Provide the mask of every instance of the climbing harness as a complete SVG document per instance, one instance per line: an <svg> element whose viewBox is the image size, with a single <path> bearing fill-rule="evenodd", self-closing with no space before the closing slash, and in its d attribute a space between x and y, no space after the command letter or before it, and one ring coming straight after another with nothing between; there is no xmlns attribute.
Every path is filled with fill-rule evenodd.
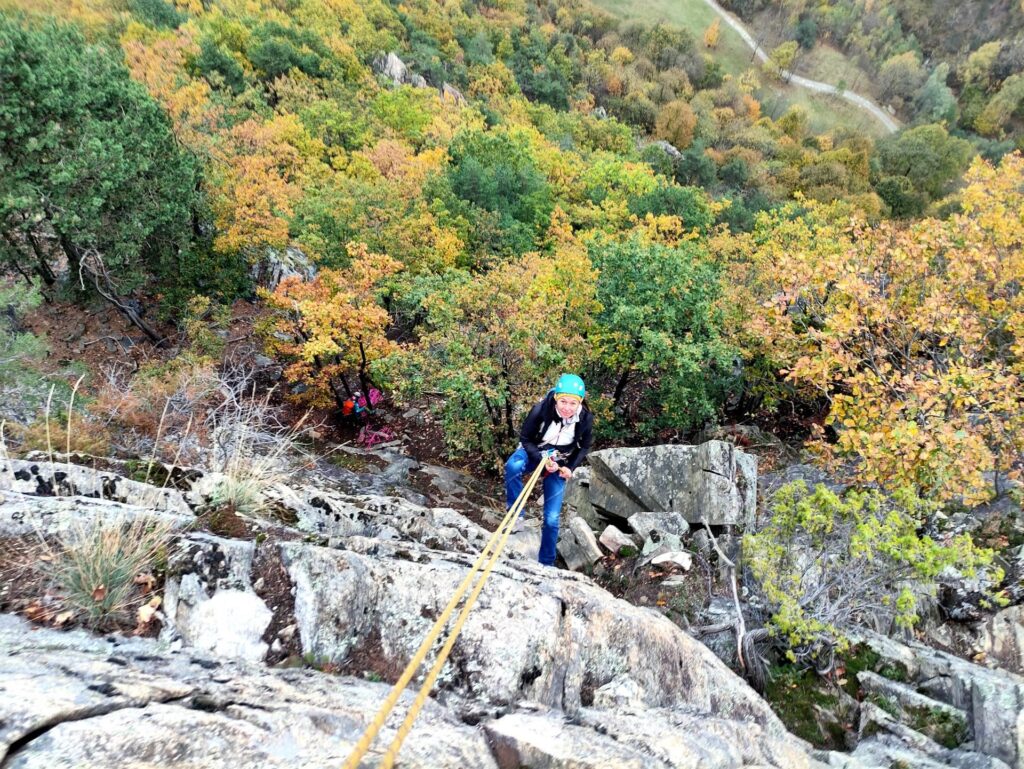
<svg viewBox="0 0 1024 769"><path fill-rule="evenodd" d="M400 696L421 665L482 566L484 570L465 602L444 645L441 649L433 666L428 673L412 705L378 766L379 769L391 769L403 742L425 702L473 606L504 547L518 518L549 459L557 456L557 452L547 452L529 478L522 491L486 544L475 562L432 627L346 761L343 769L357 769Z"/></svg>

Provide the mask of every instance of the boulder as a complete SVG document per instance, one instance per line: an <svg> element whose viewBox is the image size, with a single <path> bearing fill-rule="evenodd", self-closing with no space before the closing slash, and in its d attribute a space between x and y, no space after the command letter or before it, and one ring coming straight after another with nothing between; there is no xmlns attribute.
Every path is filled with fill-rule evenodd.
<svg viewBox="0 0 1024 769"><path fill-rule="evenodd" d="M567 482L563 498L563 525L571 518L577 516L582 517L587 523L592 531L601 531L607 523L598 513L591 502L590 491L591 471L589 467L581 467L576 470L571 479Z"/></svg>
<svg viewBox="0 0 1024 769"><path fill-rule="evenodd" d="M263 661L269 646L261 640L272 618L272 614L263 601L252 592L236 590L219 590L208 600L199 602L192 612L183 637L188 646L210 652L220 657L258 662Z"/></svg>
<svg viewBox="0 0 1024 769"><path fill-rule="evenodd" d="M568 569L578 571L590 566L603 556L594 533L584 519L577 517L570 519L568 526L562 529L558 544L558 551L565 562Z"/></svg>
<svg viewBox="0 0 1024 769"><path fill-rule="evenodd" d="M595 507L614 515L627 518L635 513L655 511L678 511L690 524L705 520L711 525L752 525L756 509L756 458L723 441L710 441L697 446L664 445L651 447L607 449L589 454L592 471L590 498Z"/></svg>
<svg viewBox="0 0 1024 769"><path fill-rule="evenodd" d="M683 551L669 551L656 555L650 559L650 564L655 566L669 564L680 567L683 571L688 571L692 566L692 555Z"/></svg>
<svg viewBox="0 0 1024 769"><path fill-rule="evenodd" d="M812 465L799 463L787 466L779 471L762 475L759 479L759 493L765 498L769 498L782 486L795 481L803 481L811 491L819 484L823 485L834 493L841 494L847 489L848 485L837 481L835 477L822 469Z"/></svg>

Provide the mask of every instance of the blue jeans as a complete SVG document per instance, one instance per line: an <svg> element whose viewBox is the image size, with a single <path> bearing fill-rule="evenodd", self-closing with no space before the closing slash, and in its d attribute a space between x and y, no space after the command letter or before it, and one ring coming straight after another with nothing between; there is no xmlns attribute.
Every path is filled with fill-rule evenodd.
<svg viewBox="0 0 1024 769"><path fill-rule="evenodd" d="M541 542L538 559L541 564L553 566L556 558L556 548L559 532L560 514L566 481L554 472L543 479L544 509L544 521L542 529ZM530 461L525 449L520 447L508 459L505 466L506 508L510 509L524 488L523 475L531 473L537 468L537 463Z"/></svg>

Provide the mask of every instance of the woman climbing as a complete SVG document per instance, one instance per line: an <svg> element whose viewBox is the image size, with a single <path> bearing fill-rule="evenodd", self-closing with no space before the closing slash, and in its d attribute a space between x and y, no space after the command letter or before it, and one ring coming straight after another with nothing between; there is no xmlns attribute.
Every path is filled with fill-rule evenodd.
<svg viewBox="0 0 1024 769"><path fill-rule="evenodd" d="M520 431L520 445L507 461L505 467L505 478L507 509L511 507L523 489L523 475L532 472L542 461L546 462L543 484L543 503L544 519L538 560L545 565L554 566L559 529L561 507L566 482L584 459L592 444L592 415L584 402L586 392L583 380L577 375L563 374L546 397L532 408ZM552 451L556 452L548 458L543 456Z"/></svg>

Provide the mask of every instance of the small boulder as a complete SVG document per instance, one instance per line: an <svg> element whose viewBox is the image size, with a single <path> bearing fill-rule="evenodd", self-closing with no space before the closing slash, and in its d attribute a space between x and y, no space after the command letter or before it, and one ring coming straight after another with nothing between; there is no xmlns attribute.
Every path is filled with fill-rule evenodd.
<svg viewBox="0 0 1024 769"><path fill-rule="evenodd" d="M663 545L675 550L680 550L682 546L682 538L689 532L689 525L680 513L674 512L645 512L632 515L628 520L630 526L633 530L636 542L641 546L642 552L645 556Z"/></svg>
<svg viewBox="0 0 1024 769"><path fill-rule="evenodd" d="M193 611L189 623L189 637L185 639L190 646L213 653L219 656L255 662L263 661L268 649L267 644L260 639L272 620L272 613L261 599L253 593L239 590L222 590L215 593L212 598L199 604Z"/></svg>
<svg viewBox="0 0 1024 769"><path fill-rule="evenodd" d="M692 558L691 554L684 551L668 551L655 556L650 561L651 565L662 565L669 564L678 566L684 571L688 571L692 566Z"/></svg>
<svg viewBox="0 0 1024 769"><path fill-rule="evenodd" d="M621 531L613 525L608 525L602 533L599 539L600 543L613 554L618 554L624 547L635 548L636 546L632 538Z"/></svg>
<svg viewBox="0 0 1024 769"><path fill-rule="evenodd" d="M637 707L643 707L642 689L628 674L621 674L596 690L593 697L593 708L611 709Z"/></svg>

